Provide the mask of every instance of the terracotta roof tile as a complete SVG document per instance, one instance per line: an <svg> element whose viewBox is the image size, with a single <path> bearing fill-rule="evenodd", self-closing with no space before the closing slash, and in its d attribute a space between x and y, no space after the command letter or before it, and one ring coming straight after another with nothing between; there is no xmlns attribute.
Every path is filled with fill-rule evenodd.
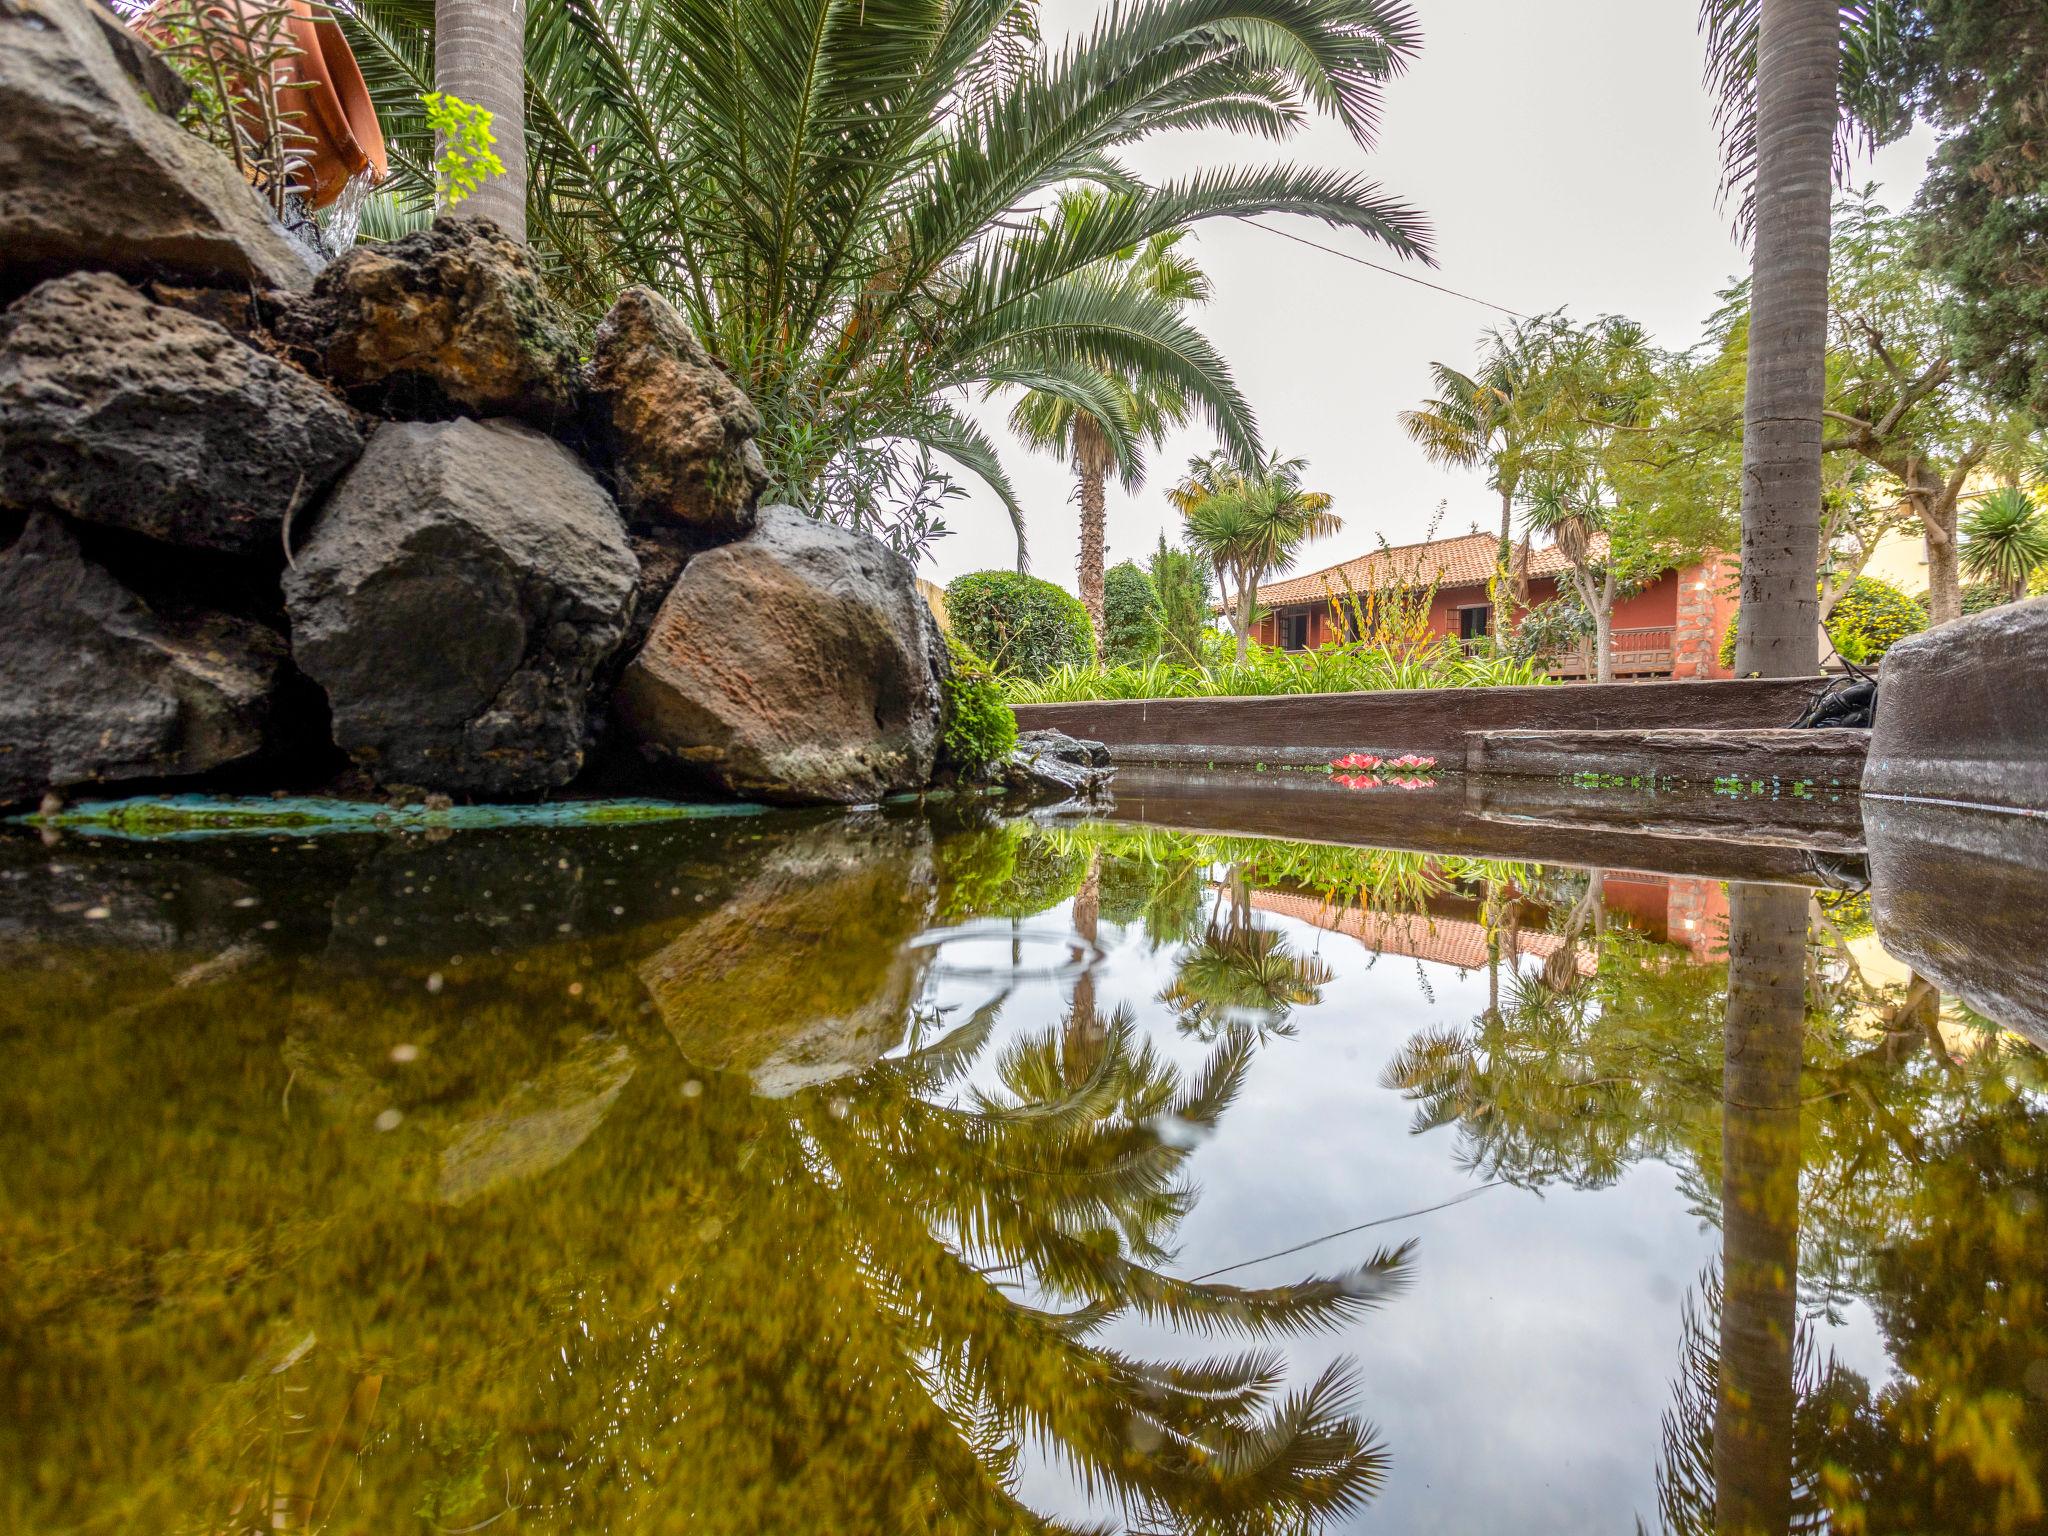
<svg viewBox="0 0 2048 1536"><path fill-rule="evenodd" d="M1484 585L1492 576L1498 543L1497 536L1481 532L1468 535L1385 548L1320 570L1266 584L1258 589L1257 602L1267 607L1344 597L1347 586L1358 593L1401 587ZM1553 544L1529 551L1528 572L1531 577L1559 576L1569 564Z"/></svg>

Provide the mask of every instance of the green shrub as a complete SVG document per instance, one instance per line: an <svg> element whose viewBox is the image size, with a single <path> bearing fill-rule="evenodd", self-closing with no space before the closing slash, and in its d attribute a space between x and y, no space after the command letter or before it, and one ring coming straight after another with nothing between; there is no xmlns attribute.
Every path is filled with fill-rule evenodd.
<svg viewBox="0 0 2048 1536"><path fill-rule="evenodd" d="M1147 662L1160 652L1160 617L1157 597L1150 576L1134 562L1124 561L1105 573L1103 659L1105 666Z"/></svg>
<svg viewBox="0 0 2048 1536"><path fill-rule="evenodd" d="M1076 597L1048 581L1009 571L986 571L959 577L945 589L949 616L955 637L1003 674L1037 680L1062 667L1087 667L1095 662L1095 647L1086 611Z"/></svg>
<svg viewBox="0 0 2048 1536"><path fill-rule="evenodd" d="M1863 654L1861 659L1874 662L1882 657L1896 642L1927 627L1926 613L1902 590L1877 578L1864 576L1856 578L1838 601L1828 621L1828 631L1839 652L1848 657L1860 643Z"/></svg>
<svg viewBox="0 0 2048 1536"><path fill-rule="evenodd" d="M1455 641L1441 640L1423 647L1394 650L1370 644L1329 645L1310 652L1290 652L1253 644L1243 665L1235 662L1234 642L1219 636L1205 651L1201 666L1184 666L1157 659L1147 663L1110 667L1062 667L1041 680L1006 679L1006 692L1013 703L1047 703L1107 699L1202 697L1358 692L1439 687L1526 686L1551 681L1541 662L1478 654L1467 657Z"/></svg>
<svg viewBox="0 0 2048 1536"><path fill-rule="evenodd" d="M1719 660L1722 667L1732 669L1735 663L1735 656L1738 639L1739 612L1732 614L1725 628L1719 649Z"/></svg>
<svg viewBox="0 0 2048 1536"><path fill-rule="evenodd" d="M957 640L948 640L952 671L944 687L942 703L942 734L944 761L969 773L1006 756L1015 745L1018 732L1016 716L1005 698L1000 681L988 663Z"/></svg>

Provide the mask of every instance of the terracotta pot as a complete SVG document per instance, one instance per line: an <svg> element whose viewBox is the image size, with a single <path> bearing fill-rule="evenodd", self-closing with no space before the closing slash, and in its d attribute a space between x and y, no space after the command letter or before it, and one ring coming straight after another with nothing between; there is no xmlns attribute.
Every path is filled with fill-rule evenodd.
<svg viewBox="0 0 2048 1536"><path fill-rule="evenodd" d="M368 169L378 181L389 172L386 148L364 78L337 23L308 0L289 0L291 12L288 28L297 53L286 67L289 79L288 103L299 115L295 126L312 140L305 147L310 158L303 171L306 200L314 209L332 204L352 177ZM255 0L216 0L209 8L241 15L254 8ZM148 34L153 18L170 0L159 0L137 25Z"/></svg>

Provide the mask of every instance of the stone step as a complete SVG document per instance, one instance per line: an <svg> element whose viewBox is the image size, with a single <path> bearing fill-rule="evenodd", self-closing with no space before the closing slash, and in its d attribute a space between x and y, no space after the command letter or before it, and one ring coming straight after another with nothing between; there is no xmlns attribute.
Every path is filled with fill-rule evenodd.
<svg viewBox="0 0 2048 1536"><path fill-rule="evenodd" d="M1468 732L1465 738L1465 767L1468 774L1565 779L1588 786L1726 788L1744 793L1855 794L1860 784L1871 732L1857 729L1661 729L1497 730Z"/></svg>

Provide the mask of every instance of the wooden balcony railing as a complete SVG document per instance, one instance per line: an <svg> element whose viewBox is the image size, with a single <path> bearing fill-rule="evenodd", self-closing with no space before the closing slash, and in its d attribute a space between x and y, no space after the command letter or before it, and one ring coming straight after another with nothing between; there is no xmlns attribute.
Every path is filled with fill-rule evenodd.
<svg viewBox="0 0 2048 1536"><path fill-rule="evenodd" d="M1670 625L1617 629L1611 632L1610 644L1614 677L1669 676L1673 667L1673 630ZM1559 656L1551 665L1552 675L1562 679L1587 679L1595 675L1592 641L1586 640L1575 650Z"/></svg>

